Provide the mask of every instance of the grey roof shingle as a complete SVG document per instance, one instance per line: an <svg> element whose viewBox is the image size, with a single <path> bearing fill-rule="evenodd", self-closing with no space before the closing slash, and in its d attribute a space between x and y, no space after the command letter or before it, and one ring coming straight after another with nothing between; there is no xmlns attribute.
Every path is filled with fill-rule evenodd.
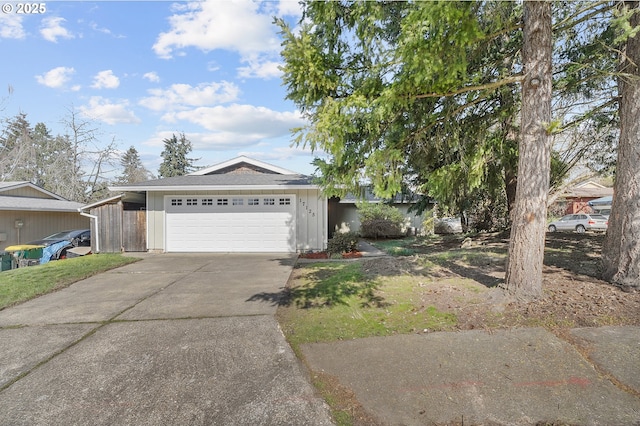
<svg viewBox="0 0 640 426"><path fill-rule="evenodd" d="M177 187L191 186L195 187L202 186L232 186L239 187L278 186L303 186L314 185L311 177L300 174L291 175L269 174L219 174L203 175L199 176L189 175L158 179L132 184L128 184L121 187L115 186L111 189L116 190L123 187L130 188L136 187L142 190L147 188L176 186Z"/></svg>
<svg viewBox="0 0 640 426"><path fill-rule="evenodd" d="M46 211L69 212L77 212L79 207L83 207L81 203L71 201L51 199L26 197L8 196L4 196L0 195L0 210L19 211Z"/></svg>

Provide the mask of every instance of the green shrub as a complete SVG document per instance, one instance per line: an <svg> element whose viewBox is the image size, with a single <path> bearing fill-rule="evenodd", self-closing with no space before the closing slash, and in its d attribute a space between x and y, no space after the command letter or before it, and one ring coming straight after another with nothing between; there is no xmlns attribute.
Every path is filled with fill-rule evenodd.
<svg viewBox="0 0 640 426"><path fill-rule="evenodd" d="M331 254L338 254L350 252L355 251L358 241L358 234L351 232L342 233L336 232L332 238L328 240L327 247L327 251Z"/></svg>
<svg viewBox="0 0 640 426"><path fill-rule="evenodd" d="M359 203L357 205L360 221L360 233L363 237L374 238L389 238L402 236L402 227L406 217L397 208L381 203Z"/></svg>
<svg viewBox="0 0 640 426"><path fill-rule="evenodd" d="M433 214L433 210L432 209L428 210L424 213L424 219L422 225L422 235L433 235L435 232L435 220Z"/></svg>

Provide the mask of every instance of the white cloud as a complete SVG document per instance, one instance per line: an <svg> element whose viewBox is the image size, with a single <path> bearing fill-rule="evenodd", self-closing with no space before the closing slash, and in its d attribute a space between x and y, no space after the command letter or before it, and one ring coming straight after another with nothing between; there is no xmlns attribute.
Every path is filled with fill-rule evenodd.
<svg viewBox="0 0 640 426"><path fill-rule="evenodd" d="M42 20L42 26L40 30L40 34L42 35L45 40L57 43L59 37L68 39L74 38L74 35L61 25L67 21L63 18L59 17L47 17Z"/></svg>
<svg viewBox="0 0 640 426"><path fill-rule="evenodd" d="M265 79L278 78L282 75L282 71L278 68L283 64L280 62L272 61L261 58L257 58L253 59L248 59L243 62L249 63L247 67L238 67L238 76L244 78L258 78Z"/></svg>
<svg viewBox="0 0 640 426"><path fill-rule="evenodd" d="M182 120L196 124L212 132L211 138L221 141L227 141L232 144L236 141L241 144L251 141L255 143L263 139L288 135L291 128L300 126L304 123L299 112L279 112L267 108L248 105L235 105L230 106L202 107L187 111L174 112L166 114L163 118L168 122L174 122Z"/></svg>
<svg viewBox="0 0 640 426"><path fill-rule="evenodd" d="M119 123L140 123L141 121L133 112L129 110L129 102L125 100L122 100L116 103L113 103L107 99L98 96L94 97L91 97L88 105L81 106L79 110L85 117L105 122L106 123L112 125Z"/></svg>
<svg viewBox="0 0 640 426"><path fill-rule="evenodd" d="M160 82L160 78L156 72L148 72L143 75L143 78L151 82L157 83Z"/></svg>
<svg viewBox="0 0 640 426"><path fill-rule="evenodd" d="M188 107L195 107L232 102L238 98L239 89L235 84L224 81L220 83L202 83L195 87L187 84L173 84L167 89L151 89L147 91L151 96L144 98L140 101L141 105L155 111L171 111Z"/></svg>
<svg viewBox="0 0 640 426"><path fill-rule="evenodd" d="M174 51L190 47L194 47L206 52L218 49L223 49L237 52L243 57L262 52L272 52L276 55L279 50L280 44L272 22L272 15L260 13L258 3L248 0L244 0L224 2L223 7L217 0L210 0L203 2L190 2L175 9L177 13L169 18L171 29L159 35L153 47L154 53L163 58L170 58L174 55Z"/></svg>
<svg viewBox="0 0 640 426"><path fill-rule="evenodd" d="M61 88L71 79L71 75L75 73L75 69L67 67L57 67L41 75L36 75L35 77L38 83L51 88Z"/></svg>
<svg viewBox="0 0 640 426"><path fill-rule="evenodd" d="M295 146L278 146L274 147L270 147L267 152L263 151L242 151L237 154L242 155L252 158L259 159L264 161L277 160L287 160L296 157L309 157L313 154L310 148L306 148Z"/></svg>
<svg viewBox="0 0 640 426"><path fill-rule="evenodd" d="M298 18L302 16L302 6L298 0L281 0L278 5L278 16L285 16L298 17Z"/></svg>
<svg viewBox="0 0 640 426"><path fill-rule="evenodd" d="M97 89L104 89L102 88L110 89L114 89L120 86L120 81L118 77L114 75L112 70L105 70L99 72L94 78L93 83L91 87Z"/></svg>
<svg viewBox="0 0 640 426"><path fill-rule="evenodd" d="M14 13L6 14L2 13L4 14L0 14L0 38L15 39L21 39L25 38L26 34L23 28L22 24L23 16Z"/></svg>

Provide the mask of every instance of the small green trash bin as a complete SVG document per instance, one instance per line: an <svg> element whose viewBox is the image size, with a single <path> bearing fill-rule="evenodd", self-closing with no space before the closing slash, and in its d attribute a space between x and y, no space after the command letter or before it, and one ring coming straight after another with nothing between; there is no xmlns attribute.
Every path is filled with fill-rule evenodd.
<svg viewBox="0 0 640 426"><path fill-rule="evenodd" d="M12 254L4 252L0 252L0 271L2 271L11 270L13 265L13 258Z"/></svg>
<svg viewBox="0 0 640 426"><path fill-rule="evenodd" d="M38 247L36 248L31 248L23 250L19 257L23 259L40 259L43 255L43 249L42 247Z"/></svg>

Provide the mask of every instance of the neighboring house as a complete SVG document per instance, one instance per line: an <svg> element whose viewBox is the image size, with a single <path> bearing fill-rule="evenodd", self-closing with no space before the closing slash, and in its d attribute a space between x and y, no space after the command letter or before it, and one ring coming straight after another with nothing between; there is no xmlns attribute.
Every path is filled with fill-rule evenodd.
<svg viewBox="0 0 640 426"><path fill-rule="evenodd" d="M348 194L343 198L331 198L329 201L329 222L330 236L335 232L358 232L360 228L360 221L357 206L358 202L377 203L385 202L373 194L370 188L366 187L363 190L363 196L359 198L352 194ZM416 194L398 194L391 200L389 204L399 209L405 215L405 220L403 232L411 231L413 233L419 233L423 230L424 214L418 214L414 211L409 211L415 204L418 200Z"/></svg>
<svg viewBox="0 0 640 426"><path fill-rule="evenodd" d="M611 214L611 208L613 195L610 196L607 196L595 199L588 202L588 204L592 209L595 213L607 215L607 216Z"/></svg>
<svg viewBox="0 0 640 426"><path fill-rule="evenodd" d="M326 249L327 240L327 199L309 177L257 160L242 156L186 175L154 180L133 184L110 187L111 191L122 193L125 198L134 194L145 198L144 206L137 207L146 211L146 250L153 252L291 252ZM109 224L94 218L92 226L96 226L102 230ZM99 203L94 206L84 206L91 208L100 207Z"/></svg>
<svg viewBox="0 0 640 426"><path fill-rule="evenodd" d="M60 231L89 228L89 218L81 216L78 211L81 204L67 200L55 194L26 181L14 181L12 182L0 182L0 251L11 245L23 244L30 241L37 240Z"/></svg>
<svg viewBox="0 0 640 426"><path fill-rule="evenodd" d="M567 205L566 206L565 214L592 213L593 211L589 205L589 201L612 195L613 193L613 188L607 187L592 181L587 181L570 188L564 193L562 198L566 201Z"/></svg>

